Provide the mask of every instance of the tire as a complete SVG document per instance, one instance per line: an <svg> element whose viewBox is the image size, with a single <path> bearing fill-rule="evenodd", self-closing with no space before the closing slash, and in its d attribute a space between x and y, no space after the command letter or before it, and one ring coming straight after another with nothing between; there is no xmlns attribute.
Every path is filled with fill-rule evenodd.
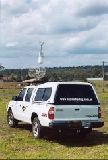
<svg viewBox="0 0 108 160"><path fill-rule="evenodd" d="M39 120L36 116L33 120L32 125L32 135L34 139L38 139L43 137L43 133L42 132L43 130Z"/></svg>
<svg viewBox="0 0 108 160"><path fill-rule="evenodd" d="M13 128L17 126L18 125L18 121L14 118L12 110L10 109L8 112L7 116L7 120L9 127Z"/></svg>

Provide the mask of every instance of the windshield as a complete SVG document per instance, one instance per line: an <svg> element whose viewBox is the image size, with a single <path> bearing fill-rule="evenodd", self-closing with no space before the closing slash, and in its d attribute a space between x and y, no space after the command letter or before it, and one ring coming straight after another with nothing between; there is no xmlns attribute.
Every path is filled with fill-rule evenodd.
<svg viewBox="0 0 108 160"><path fill-rule="evenodd" d="M98 102L98 101L94 92L91 86L90 85L72 84L59 84L55 97L55 104L58 105L94 105L96 104L97 106Z"/></svg>

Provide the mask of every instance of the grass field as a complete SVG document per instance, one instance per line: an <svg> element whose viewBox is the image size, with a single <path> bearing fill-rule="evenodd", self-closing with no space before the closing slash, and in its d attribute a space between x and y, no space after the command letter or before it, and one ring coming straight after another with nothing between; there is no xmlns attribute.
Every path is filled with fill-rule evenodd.
<svg viewBox="0 0 108 160"><path fill-rule="evenodd" d="M80 159L108 159L108 90L107 92L108 86L106 82L105 87L105 92L102 92L101 84L100 83L94 84L96 89L100 100L103 114L103 118L105 122L105 126L100 129L97 129L92 132L90 136L84 139L81 139L77 137L68 134L60 136L50 132L42 139L40 140L36 140L32 139L31 126L25 124L21 124L16 128L9 128L6 121L6 105L13 95L17 94L19 90L17 86L15 90L15 86L11 84L12 85L10 88L9 84L3 84L0 90L0 159L18 159L25 158L25 159L29 158L34 159L32 158L44 159L42 158L49 159ZM6 85L9 86L9 89L6 89ZM3 85L5 86L4 88Z"/></svg>

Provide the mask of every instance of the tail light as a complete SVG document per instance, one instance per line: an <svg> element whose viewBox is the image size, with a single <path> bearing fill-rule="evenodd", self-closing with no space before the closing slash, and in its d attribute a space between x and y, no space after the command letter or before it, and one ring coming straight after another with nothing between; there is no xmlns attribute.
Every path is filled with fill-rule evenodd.
<svg viewBox="0 0 108 160"><path fill-rule="evenodd" d="M50 107L49 111L48 112L48 118L52 120L54 119L54 107Z"/></svg>
<svg viewBox="0 0 108 160"><path fill-rule="evenodd" d="M102 108L98 107L98 118L101 118L101 109Z"/></svg>

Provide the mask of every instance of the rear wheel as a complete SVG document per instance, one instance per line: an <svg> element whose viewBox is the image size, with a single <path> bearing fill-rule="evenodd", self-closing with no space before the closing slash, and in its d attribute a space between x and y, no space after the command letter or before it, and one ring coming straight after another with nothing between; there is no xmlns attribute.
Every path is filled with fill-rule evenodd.
<svg viewBox="0 0 108 160"><path fill-rule="evenodd" d="M7 116L7 120L9 127L16 127L18 125L18 121L14 118L12 110L10 109L8 112Z"/></svg>
<svg viewBox="0 0 108 160"><path fill-rule="evenodd" d="M33 120L32 125L32 134L34 139L42 138L43 137L42 128L42 127L38 118L36 116Z"/></svg>

